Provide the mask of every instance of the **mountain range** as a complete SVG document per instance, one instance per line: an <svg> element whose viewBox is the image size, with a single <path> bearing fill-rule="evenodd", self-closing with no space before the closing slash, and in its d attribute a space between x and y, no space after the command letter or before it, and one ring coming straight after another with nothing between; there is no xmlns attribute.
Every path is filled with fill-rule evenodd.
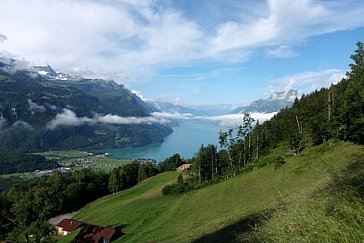
<svg viewBox="0 0 364 243"><path fill-rule="evenodd" d="M232 114L243 113L251 113L255 112L264 113L268 113L277 112L283 108L287 107L291 107L293 103L296 98L299 98L299 92L296 90L291 89L287 91L274 92L268 99L260 99L252 102L250 105L246 106L242 106L237 108L231 112Z"/></svg>
<svg viewBox="0 0 364 243"><path fill-rule="evenodd" d="M0 151L13 151L30 152L54 149L87 149L107 147L127 147L140 146L156 142L162 142L165 136L171 133L172 129L163 120L150 116L155 109L143 101L123 86L113 81L98 79L89 79L56 72L49 66L19 67L17 60L1 58L0 63L0 134L1 140Z"/></svg>
<svg viewBox="0 0 364 243"><path fill-rule="evenodd" d="M174 113L186 114L190 114L196 116L217 116L231 114L254 113L272 113L277 112L283 108L287 107L291 107L295 99L300 97L299 92L293 89L287 91L273 92L268 99L260 99L253 102L246 106L240 106L229 104L203 105L195 106L179 105L171 102L153 101L149 101L148 103L152 107L163 112Z"/></svg>
<svg viewBox="0 0 364 243"><path fill-rule="evenodd" d="M203 117L224 116L229 114L254 113L274 113L285 107L290 107L298 94L297 90L273 93L268 99L259 99L246 106L237 107L231 105L185 106L168 102L154 101L145 102L140 98L122 85L111 80L95 79L89 79L78 76L57 72L50 65L25 66L19 64L17 60L0 58L0 136L3 141L0 145L0 151L19 151L23 152L48 150L53 149L82 149L124 147L140 146L156 142L162 142L165 136L173 132L170 125L176 124L174 122L167 124L166 120L155 114L159 112L186 115L190 117Z"/></svg>

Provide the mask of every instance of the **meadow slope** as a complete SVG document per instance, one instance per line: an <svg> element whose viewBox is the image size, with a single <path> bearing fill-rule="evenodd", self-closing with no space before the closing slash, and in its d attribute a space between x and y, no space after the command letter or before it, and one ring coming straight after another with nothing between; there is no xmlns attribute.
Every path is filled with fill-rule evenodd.
<svg viewBox="0 0 364 243"><path fill-rule="evenodd" d="M238 175L215 185L208 186L199 190L192 191L179 196L173 196L163 197L161 191L163 186L176 180L178 173L174 172L160 174L145 181L130 189L98 199L80 210L73 218L85 222L105 226L121 228L125 235L116 241L121 242L189 242L219 231L255 214L276 209L295 198L310 198L314 191L324 187L332 180L333 176L342 172L350 164L354 157L364 153L364 146L341 142L334 142L316 147L308 148L298 156L286 157L286 164L275 170L273 163L248 173Z"/></svg>

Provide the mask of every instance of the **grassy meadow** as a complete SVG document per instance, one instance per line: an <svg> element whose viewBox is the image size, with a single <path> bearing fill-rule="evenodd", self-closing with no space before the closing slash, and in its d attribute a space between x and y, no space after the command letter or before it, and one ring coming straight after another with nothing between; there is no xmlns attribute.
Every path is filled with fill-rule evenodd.
<svg viewBox="0 0 364 243"><path fill-rule="evenodd" d="M324 199L329 195L322 193L318 197L316 192L325 188L339 175L343 174L347 166L357 157L364 153L364 147L342 142L335 142L317 147L308 148L298 156L286 157L286 164L276 170L272 164L244 174L238 175L220 183L177 196L163 197L161 191L164 185L175 181L178 175L176 172L164 173L148 179L140 184L130 189L98 199L79 211L74 218L81 221L94 224L122 229L124 236L117 240L121 242L189 242L194 241L209 242L213 239L221 240L256 241L258 236L279 239L285 231L281 229L290 217L299 217L300 213L307 215L316 213L305 206L315 207L312 200L318 203L324 203ZM270 215L268 220L252 235L252 227L246 225L245 220L250 224L256 224L255 215ZM362 209L358 217L364 218ZM343 207L352 206L349 204Z"/></svg>

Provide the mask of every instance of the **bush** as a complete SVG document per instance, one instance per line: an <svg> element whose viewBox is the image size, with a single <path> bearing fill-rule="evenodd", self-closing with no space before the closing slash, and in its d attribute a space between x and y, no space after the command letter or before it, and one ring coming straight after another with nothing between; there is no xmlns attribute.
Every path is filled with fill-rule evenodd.
<svg viewBox="0 0 364 243"><path fill-rule="evenodd" d="M181 194L190 190L191 190L191 186L186 182L183 179L183 178L182 174L180 174L177 179L177 183L170 184L166 186L162 189L162 192L164 196L169 195L176 195Z"/></svg>
<svg viewBox="0 0 364 243"><path fill-rule="evenodd" d="M275 160L275 169L278 169L279 168L286 163L283 156L278 156Z"/></svg>

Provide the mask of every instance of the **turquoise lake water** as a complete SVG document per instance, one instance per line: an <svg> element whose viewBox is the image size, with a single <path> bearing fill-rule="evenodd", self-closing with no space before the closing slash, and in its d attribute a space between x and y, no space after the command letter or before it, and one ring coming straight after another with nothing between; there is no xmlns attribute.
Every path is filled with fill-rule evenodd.
<svg viewBox="0 0 364 243"><path fill-rule="evenodd" d="M173 128L173 133L167 137L163 143L153 144L136 148L106 149L98 150L98 152L110 152L113 158L122 159L131 159L146 158L153 159L159 162L177 153L179 153L183 158L187 159L193 157L203 143L204 145L211 144L218 145L218 133L220 129L227 129L219 126L217 124L210 121L198 120L190 120L186 121L182 121L179 126Z"/></svg>

